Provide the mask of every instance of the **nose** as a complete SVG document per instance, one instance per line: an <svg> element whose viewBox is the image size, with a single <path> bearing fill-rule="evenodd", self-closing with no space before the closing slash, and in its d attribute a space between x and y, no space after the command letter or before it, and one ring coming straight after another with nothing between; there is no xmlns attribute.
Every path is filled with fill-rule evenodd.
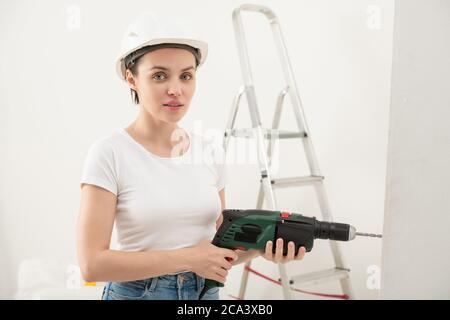
<svg viewBox="0 0 450 320"><path fill-rule="evenodd" d="M172 96L181 96L182 92L180 83L177 81L173 81L175 82L170 83L168 90L168 94Z"/></svg>

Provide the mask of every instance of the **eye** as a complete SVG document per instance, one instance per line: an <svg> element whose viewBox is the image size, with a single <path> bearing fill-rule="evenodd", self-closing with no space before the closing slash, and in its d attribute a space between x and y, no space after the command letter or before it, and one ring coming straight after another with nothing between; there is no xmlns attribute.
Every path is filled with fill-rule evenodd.
<svg viewBox="0 0 450 320"><path fill-rule="evenodd" d="M164 78L166 77L164 73L157 73L159 74L155 74L153 77L153 79L158 81L160 80L164 80L161 78L158 77L164 77Z"/></svg>
<svg viewBox="0 0 450 320"><path fill-rule="evenodd" d="M184 78L185 80L189 80L193 78L191 74L187 73L181 76L184 77L190 77L188 79Z"/></svg>

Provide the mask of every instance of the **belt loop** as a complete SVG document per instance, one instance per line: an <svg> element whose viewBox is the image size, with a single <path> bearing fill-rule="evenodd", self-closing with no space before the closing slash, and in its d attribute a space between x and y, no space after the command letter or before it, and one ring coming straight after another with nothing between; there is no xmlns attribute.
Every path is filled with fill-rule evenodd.
<svg viewBox="0 0 450 320"><path fill-rule="evenodd" d="M104 300L108 300L107 298L109 294L109 290L111 283L112 282L107 282L104 287L103 290L101 299Z"/></svg>
<svg viewBox="0 0 450 320"><path fill-rule="evenodd" d="M152 292L154 291L157 284L158 280L159 277L154 277L146 280L145 289L146 292Z"/></svg>

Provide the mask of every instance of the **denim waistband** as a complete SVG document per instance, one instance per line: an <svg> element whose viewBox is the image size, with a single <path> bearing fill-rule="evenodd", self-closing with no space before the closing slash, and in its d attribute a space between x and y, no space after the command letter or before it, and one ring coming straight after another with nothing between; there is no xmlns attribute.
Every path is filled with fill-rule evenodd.
<svg viewBox="0 0 450 320"><path fill-rule="evenodd" d="M201 290L203 288L205 280L203 277L199 276L196 273L188 271L190 272L183 272L175 274L171 274L163 275L142 280L131 281L123 284L128 284L126 283L137 285L143 289L148 290L149 288L153 288L157 285L170 288L171 287L175 288L188 287L196 287L197 290Z"/></svg>
<svg viewBox="0 0 450 320"><path fill-rule="evenodd" d="M122 282L108 282L103 291L102 300L127 299L144 299L149 298L178 299L197 299L205 284L205 278L200 276L193 272L184 272L174 275L168 274L141 280ZM205 295L204 300L218 300L218 290Z"/></svg>
<svg viewBox="0 0 450 320"><path fill-rule="evenodd" d="M204 283L204 278L199 276L193 272L183 272L176 274L169 274L156 277L159 284L163 284L170 287L195 286L199 289ZM147 280L150 281L155 281L154 277Z"/></svg>

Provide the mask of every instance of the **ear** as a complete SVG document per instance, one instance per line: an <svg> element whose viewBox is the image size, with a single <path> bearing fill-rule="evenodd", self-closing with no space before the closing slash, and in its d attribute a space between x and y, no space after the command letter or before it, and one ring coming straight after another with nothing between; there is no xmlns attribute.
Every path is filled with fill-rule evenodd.
<svg viewBox="0 0 450 320"><path fill-rule="evenodd" d="M135 79L133 76L133 75L129 69L126 69L126 71L125 75L126 81L130 88L136 91L137 91Z"/></svg>

